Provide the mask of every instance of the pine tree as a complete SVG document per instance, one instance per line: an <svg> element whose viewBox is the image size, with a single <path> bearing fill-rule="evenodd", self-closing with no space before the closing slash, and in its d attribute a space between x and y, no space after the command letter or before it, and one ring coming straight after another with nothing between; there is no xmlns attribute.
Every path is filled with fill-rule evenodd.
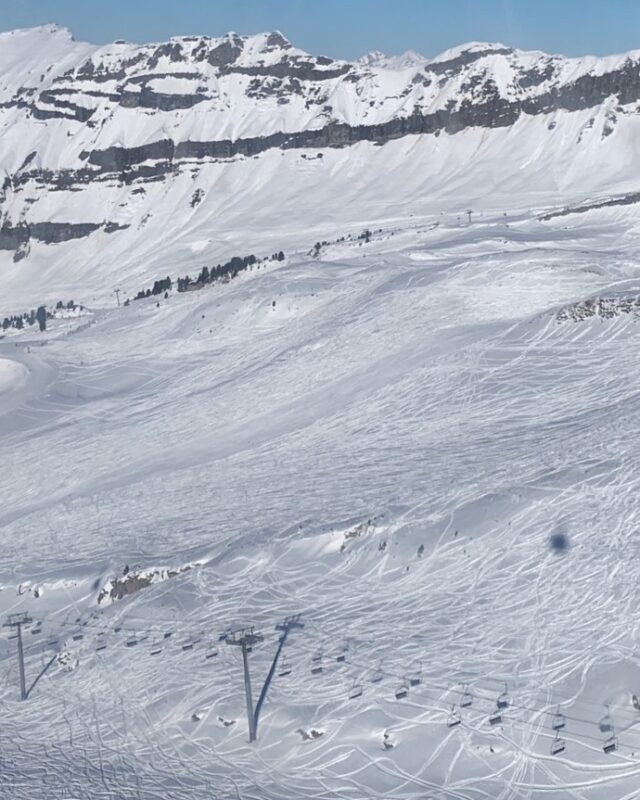
<svg viewBox="0 0 640 800"><path fill-rule="evenodd" d="M36 318L41 332L46 330L47 322L47 317L46 310L45 306L39 306L36 313Z"/></svg>

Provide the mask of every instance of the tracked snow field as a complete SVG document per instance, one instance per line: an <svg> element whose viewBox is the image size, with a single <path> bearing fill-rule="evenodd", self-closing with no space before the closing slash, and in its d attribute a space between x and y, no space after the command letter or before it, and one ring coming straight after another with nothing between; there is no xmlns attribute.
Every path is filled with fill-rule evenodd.
<svg viewBox="0 0 640 800"><path fill-rule="evenodd" d="M368 244L343 243L325 248L319 260L292 253L283 264L196 292L95 310L92 323L8 337L0 343L0 433L3 451L0 613L28 612L33 620L24 630L28 699L20 703L16 642L6 627L0 645L2 724L0 732L1 795L15 800L207 798L405 798L610 800L635 797L640 780L640 683L638 603L640 590L639 321L636 313L561 322L555 317L562 305L614 292L640 295L637 248L623 221L604 211L580 216L578 227L524 217L509 225L487 214L470 225L439 217L389 226ZM260 714L257 743L249 744L240 652L219 638L230 626L252 625L266 637L249 655L255 700L278 645L277 624L294 613L305 626L290 633Z"/></svg>

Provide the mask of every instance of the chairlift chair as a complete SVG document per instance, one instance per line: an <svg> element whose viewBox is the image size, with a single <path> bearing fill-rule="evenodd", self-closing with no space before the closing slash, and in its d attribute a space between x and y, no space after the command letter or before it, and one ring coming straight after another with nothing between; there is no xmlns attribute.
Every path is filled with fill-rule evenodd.
<svg viewBox="0 0 640 800"><path fill-rule="evenodd" d="M162 652L162 648L160 644L158 643L153 645L152 646L150 652L151 655L157 655L161 653Z"/></svg>
<svg viewBox="0 0 640 800"><path fill-rule="evenodd" d="M464 691L461 697L459 704L460 708L467 708L471 707L473 702L473 698L467 687L465 687Z"/></svg>
<svg viewBox="0 0 640 800"><path fill-rule="evenodd" d="M613 735L605 740L603 747L603 752L606 754L616 751L618 749L618 745L617 736Z"/></svg>
<svg viewBox="0 0 640 800"><path fill-rule="evenodd" d="M640 699L637 695L633 694L632 697L632 704L634 708L635 709L639 711L640 711Z"/></svg>
<svg viewBox="0 0 640 800"><path fill-rule="evenodd" d="M371 682L373 683L377 683L381 682L383 678L383 674L382 670L378 668L373 674L371 678Z"/></svg>
<svg viewBox="0 0 640 800"><path fill-rule="evenodd" d="M353 684L349 692L349 700L356 699L363 695L363 689L362 685L358 683L354 680Z"/></svg>
<svg viewBox="0 0 640 800"><path fill-rule="evenodd" d="M497 709L506 709L509 705L509 698L507 688L507 684L505 684L505 688L504 692L500 694L497 700Z"/></svg>
<svg viewBox="0 0 640 800"><path fill-rule="evenodd" d="M207 659L211 659L217 656L218 652L217 648L212 648L212 649L208 651L205 655L206 660Z"/></svg>
<svg viewBox="0 0 640 800"><path fill-rule="evenodd" d="M489 725L494 726L502 723L502 716L499 710L497 708L489 717Z"/></svg>
<svg viewBox="0 0 640 800"><path fill-rule="evenodd" d="M84 635L83 633L77 633L72 636L73 641L78 641L83 639Z"/></svg>
<svg viewBox="0 0 640 800"><path fill-rule="evenodd" d="M193 642L187 642L182 645L182 651L185 651L192 650L194 645Z"/></svg>
<svg viewBox="0 0 640 800"><path fill-rule="evenodd" d="M408 690L406 684L402 684L395 690L395 697L397 700L401 699L406 698L408 694Z"/></svg>
<svg viewBox="0 0 640 800"><path fill-rule="evenodd" d="M346 653L343 651L337 655L336 660L338 663L342 663L346 661Z"/></svg>
<svg viewBox="0 0 640 800"><path fill-rule="evenodd" d="M560 713L559 706L553 718L552 724L552 728L554 731L558 731L564 728L566 724L566 720L564 714Z"/></svg>
<svg viewBox="0 0 640 800"><path fill-rule="evenodd" d="M312 665L311 670L311 675L315 675L319 674L323 672L323 668L321 664L320 663L316 663Z"/></svg>
<svg viewBox="0 0 640 800"><path fill-rule="evenodd" d="M415 673L409 677L409 686L414 687L420 685L422 681L422 664L420 664L419 670Z"/></svg>
<svg viewBox="0 0 640 800"><path fill-rule="evenodd" d="M603 733L608 733L613 731L613 722L610 715L609 711L609 707L607 705L607 713L600 719L599 724L599 730Z"/></svg>
<svg viewBox="0 0 640 800"><path fill-rule="evenodd" d="M137 638L133 637L134 638L131 638L126 641L126 645L127 647L131 647L135 646L139 643L138 642Z"/></svg>
<svg viewBox="0 0 640 800"><path fill-rule="evenodd" d="M289 663L283 658L278 671L278 677L285 677L291 674L291 667Z"/></svg>
<svg viewBox="0 0 640 800"><path fill-rule="evenodd" d="M564 751L566 746L564 739L560 738L557 733L551 745L550 751L551 755L558 755Z"/></svg>
<svg viewBox="0 0 640 800"><path fill-rule="evenodd" d="M98 643L95 649L97 653L98 652L106 649L107 647L106 643L103 642L99 642L101 643Z"/></svg>
<svg viewBox="0 0 640 800"><path fill-rule="evenodd" d="M461 714L459 710L452 704L451 710L447 719L447 727L452 728L457 726L461 724L462 720Z"/></svg>
<svg viewBox="0 0 640 800"><path fill-rule="evenodd" d="M166 631L168 632L164 632L163 638L166 639L170 638L173 634L173 632L171 631Z"/></svg>

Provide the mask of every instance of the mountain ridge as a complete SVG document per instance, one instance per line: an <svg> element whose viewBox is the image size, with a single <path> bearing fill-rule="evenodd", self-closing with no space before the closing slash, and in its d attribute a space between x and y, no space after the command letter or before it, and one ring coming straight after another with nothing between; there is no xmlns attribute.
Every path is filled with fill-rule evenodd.
<svg viewBox="0 0 640 800"><path fill-rule="evenodd" d="M0 124L5 144L0 160L0 269L15 287L45 286L56 268L48 257L72 262L79 275L96 256L120 242L121 274L128 278L133 268L126 264L137 230L138 261L148 265L144 280L152 276L160 255L141 240L167 238L166 221L160 228L158 203L168 195L182 207L172 220L173 237L162 251L165 257L187 259L189 249L210 241L212 228L223 242L263 216L265 204L277 205L276 219L290 205L299 210L301 193L317 192L316 181L333 188L331 203L299 220L302 228L329 213L335 221L351 216L363 227L376 221L361 207L366 201L366 170L373 169L381 181L393 163L402 176L386 190L386 202L423 208L439 199L434 186L448 187L459 184L462 203L486 204L490 185L478 176L498 157L509 167L503 171L526 183L535 173L553 193L549 203L573 204L604 190L622 194L636 191L624 162L640 130L640 50L618 56L570 58L512 49L499 43L474 42L444 51L432 60L413 54L390 57L378 54L352 62L307 54L278 31L247 36L231 32L221 37L181 36L162 43L135 45L120 41L99 46L74 41L71 31L54 25L0 34ZM565 199L562 187L579 178L581 192ZM347 210L342 181L360 192ZM268 235L257 238L269 251L284 244ZM423 174L422 186L407 190L412 183L418 165ZM381 160L374 151L401 142L395 156L387 148ZM248 246L234 244L225 255L248 251ZM187 247L175 256L178 240ZM281 198L268 189L279 185Z"/></svg>

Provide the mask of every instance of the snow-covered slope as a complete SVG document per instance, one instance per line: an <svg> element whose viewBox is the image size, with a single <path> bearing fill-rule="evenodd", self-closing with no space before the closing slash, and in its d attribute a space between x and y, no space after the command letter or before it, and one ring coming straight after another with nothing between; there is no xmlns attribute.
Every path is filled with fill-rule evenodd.
<svg viewBox="0 0 640 800"><path fill-rule="evenodd" d="M0 619L25 612L26 700L20 702L16 641L7 627L0 638L4 719L0 731L0 797L15 800L159 800L437 799L632 800L640 779L638 495L640 491L638 349L640 294L636 165L638 56L572 60L477 43L434 58L370 56L354 64L307 56L278 35L179 38L163 45L94 47L73 42L64 30L48 28L1 35L3 166L0 311L11 314L71 297L84 308L61 309L46 331L8 329L0 340ZM114 287L127 299L160 277L192 274L235 254L265 256L283 249L285 259L260 261L231 280L115 306ZM228 633L246 625L265 636L248 655L256 702L269 674L286 618L305 624L291 630L261 704L257 741L249 745L241 655Z"/></svg>
<svg viewBox="0 0 640 800"><path fill-rule="evenodd" d="M640 489L637 351L640 278L631 207L550 219L483 214L471 222L452 214L387 224L370 239L325 245L318 259L292 252L286 261L199 291L95 310L92 318L54 321L47 333L22 332L0 343L2 475L0 614L28 611L35 623L25 629L28 686L40 676L27 701L19 703L15 640L0 641L1 697L7 718L0 731L3 795L18 800L71 797L194 800L211 798L392 798L565 797L600 800L634 797L640 776L640 714L632 702L639 689L637 496ZM277 623L298 612L305 627L292 631L278 666L260 715L257 743L249 745L240 653L218 638L233 625L252 625L266 637L249 656L256 700L277 648ZM564 752L551 756L559 710L564 716ZM490 722L505 686L510 700L496 725ZM619 748L606 755L602 748L615 734Z"/></svg>
<svg viewBox="0 0 640 800"><path fill-rule="evenodd" d="M89 291L103 298L121 283L134 292L173 263L182 269L195 255L205 264L281 240L288 247L292 211L313 241L338 223L358 227L394 216L473 208L510 209L523 203L523 187L543 202L579 201L638 189L634 168L639 135L640 54L574 59L513 50L499 44L472 43L428 60L411 53L391 59L376 53L352 63L312 56L294 47L279 32L250 36L180 37L166 43L140 46L126 43L97 47L74 42L67 30L49 27L0 34L0 129L3 145L0 155L0 274L9 288L0 312L13 313L32 303L56 301L66 285L73 295Z"/></svg>

